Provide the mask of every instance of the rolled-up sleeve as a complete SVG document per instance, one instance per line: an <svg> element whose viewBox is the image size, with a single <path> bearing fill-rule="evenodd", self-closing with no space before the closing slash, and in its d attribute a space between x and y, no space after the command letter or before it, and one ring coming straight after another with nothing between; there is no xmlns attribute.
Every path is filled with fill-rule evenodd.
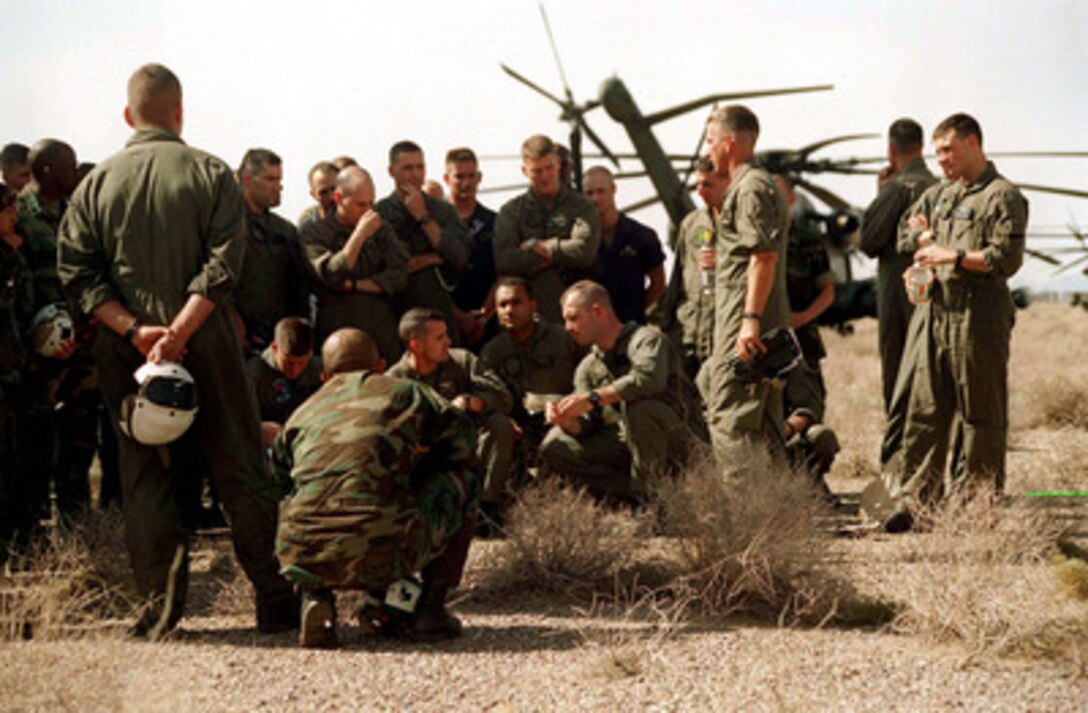
<svg viewBox="0 0 1088 713"><path fill-rule="evenodd" d="M1028 203L1011 185L994 192L987 209L988 220L985 238L986 244L982 251L985 263L994 274L1007 278L1015 274L1022 265L1025 245L1025 234L1028 218Z"/></svg>
<svg viewBox="0 0 1088 713"><path fill-rule="evenodd" d="M664 353L664 336L650 328L642 328L632 337L627 349L630 366L629 372L615 380L612 385L626 402L657 396L666 390L668 382L668 361Z"/></svg>
<svg viewBox="0 0 1088 713"><path fill-rule="evenodd" d="M740 243L754 252L778 252L778 247L785 238L782 229L782 220L779 214L777 188L773 183L760 183L738 193L736 207L736 228Z"/></svg>

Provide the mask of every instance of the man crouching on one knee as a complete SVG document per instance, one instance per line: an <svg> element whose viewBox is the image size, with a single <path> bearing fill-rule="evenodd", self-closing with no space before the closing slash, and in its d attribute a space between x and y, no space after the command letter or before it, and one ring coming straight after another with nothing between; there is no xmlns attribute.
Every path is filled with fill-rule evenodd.
<svg viewBox="0 0 1088 713"><path fill-rule="evenodd" d="M479 485L475 470L476 430L470 420L424 384L381 375L384 365L370 336L357 329L341 329L327 338L322 353L325 385L295 412L272 447L276 476L290 492L281 504L276 546L283 574L303 591L300 644L307 647L329 647L337 645L334 589L362 589L379 598L361 614L378 633L403 633L420 640L448 639L460 635L461 622L444 608L448 591L459 583L475 527ZM421 592L410 578L421 570Z"/></svg>

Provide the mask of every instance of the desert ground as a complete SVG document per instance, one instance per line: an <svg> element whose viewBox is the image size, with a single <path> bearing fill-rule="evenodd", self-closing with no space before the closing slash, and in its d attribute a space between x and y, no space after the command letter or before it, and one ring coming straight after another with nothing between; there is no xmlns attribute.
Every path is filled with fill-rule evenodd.
<svg viewBox="0 0 1088 713"><path fill-rule="evenodd" d="M891 536L866 527L849 507L831 514L804 498L759 496L789 481L767 477L741 500L704 475L701 491L672 494L664 527L649 527L647 515L608 512L571 492L553 488L518 505L508 537L475 543L462 587L452 605L467 627L461 640L435 645L371 638L352 624L353 595L340 597L340 650L301 650L293 634L261 636L254 631L249 593L221 532L196 538L189 610L178 631L159 644L128 640L123 635L130 602L117 513L92 516L30 570L7 572L0 582L0 711L63 710L714 710L949 710L1084 711L1088 702L1088 499L1070 496L1038 497L1026 493L1088 491L1088 311L1042 303L1019 313L1010 366L1012 428L1005 502L975 501L936 512L928 532ZM876 472L882 423L875 321L865 320L849 336L827 331L828 423L836 429L843 447L828 482L849 506Z"/></svg>

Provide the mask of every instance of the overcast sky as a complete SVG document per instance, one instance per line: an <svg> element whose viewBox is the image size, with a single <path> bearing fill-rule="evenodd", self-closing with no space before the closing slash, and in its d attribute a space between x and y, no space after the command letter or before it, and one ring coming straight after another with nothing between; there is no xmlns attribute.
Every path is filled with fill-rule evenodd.
<svg viewBox="0 0 1088 713"><path fill-rule="evenodd" d="M503 61L557 95L563 91L535 0L374 2L285 2L78 2L2 0L4 41L0 46L0 142L60 138L74 145L81 160L99 161L120 148L130 132L121 117L126 79L143 62L160 61L171 67L183 81L186 114L185 139L236 166L247 147L262 146L276 150L285 160L284 215L293 220L309 203L304 175L314 161L350 153L376 175L380 195L392 189L385 172L387 147L407 137L425 147L431 176L440 178L442 157L450 146L468 144L482 154L515 153L524 137L540 131L565 141L568 128L557 120L558 109L500 72ZM759 148L792 148L840 134L883 131L902 114L916 117L927 130L953 111L969 111L982 122L987 150L1088 150L1088 3L1075 1L825 1L607 2L551 0L546 7L571 87L579 102L596 96L601 80L618 73L646 114L708 93L830 83L834 92L749 101L763 125ZM997 168L1014 181L1088 188L1088 161L1003 159ZM1029 193L1033 232L1059 233L1071 219L1088 230L1088 201ZM668 152L692 151L706 113L701 111L660 126L656 132ZM875 190L871 176L823 180L858 206L867 204ZM598 109L588 118L614 152L631 149L623 130ZM521 181L517 162L486 162L485 186ZM884 142L874 139L832 147L818 156L881 155ZM652 192L646 182L621 185L621 204ZM663 231L667 223L662 209L649 209L635 216ZM1022 277L1042 285L1051 268L1035 264ZM1073 245L1070 238L1032 242L1038 248ZM495 209L508 196L488 196Z"/></svg>

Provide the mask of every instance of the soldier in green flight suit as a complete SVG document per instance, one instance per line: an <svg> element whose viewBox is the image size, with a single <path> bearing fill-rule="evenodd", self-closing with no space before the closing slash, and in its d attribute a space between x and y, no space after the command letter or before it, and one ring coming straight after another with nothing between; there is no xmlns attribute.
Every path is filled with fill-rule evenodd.
<svg viewBox="0 0 1088 713"><path fill-rule="evenodd" d="M530 282L542 316L550 323L557 324L562 321L559 300L566 287L589 274L597 261L601 238L600 220L597 211L586 198L560 182L560 162L557 146L545 135L533 135L522 144L523 174L530 180L528 191L504 204L496 218L494 240L496 270L499 275L523 277Z"/></svg>
<svg viewBox="0 0 1088 713"><path fill-rule="evenodd" d="M981 127L973 117L959 112L942 121L933 132L934 147L946 180L925 193L906 215L899 234L901 250L917 243L914 262L933 268L937 276L930 301L917 307L920 324L903 445L902 480L892 494L900 506L884 525L892 532L912 526L911 510L942 476L954 423L959 450L952 466L952 490L972 489L987 483L1000 493L1004 487L1008 421L1007 373L1010 337L1016 311L1006 282L1022 265L1029 206L1018 189L999 174L983 152Z"/></svg>
<svg viewBox="0 0 1088 713"><path fill-rule="evenodd" d="M31 295L25 262L19 250L24 242L15 230L17 219L16 194L4 184L0 184L0 565L6 560L10 546L19 551L24 549L33 526L33 507L18 468L19 453L17 436L18 430L21 373L27 358L23 334L30 313Z"/></svg>
<svg viewBox="0 0 1088 713"><path fill-rule="evenodd" d="M514 442L514 427L509 415L513 405L511 396L499 376L485 366L481 360L469 351L450 347L450 340L442 314L436 310L416 308L405 313L400 322L399 332L406 350L400 361L388 370L390 376L411 379L427 384L456 407L468 414L479 431L478 453L483 481L481 496L481 506L490 518L498 515L506 493L512 469Z"/></svg>
<svg viewBox="0 0 1088 713"><path fill-rule="evenodd" d="M554 471L585 486L596 495L643 503L652 494L655 480L682 468L697 441L705 436L705 428L694 386L686 377L679 356L665 336L655 328L620 322L614 313L608 291L597 283L585 279L567 289L561 301L566 329L580 346L592 348L574 372L574 391L557 402L548 402L544 415L551 428L541 446L541 458Z"/></svg>
<svg viewBox="0 0 1088 713"><path fill-rule="evenodd" d="M64 142L48 139L35 143L30 152L31 182L20 195L18 233L26 240L22 248L29 268L33 294L32 315L48 305L60 304L71 313L76 327L76 338L57 355L49 357L31 352L23 382L25 411L20 423L23 479L33 498L36 517L50 515L50 483L55 493L58 511L62 514L71 514L90 504L89 471L97 445L98 423L101 406L94 364L88 350L93 328L72 308L62 290L57 270L57 233L71 195L79 181L75 151Z"/></svg>
<svg viewBox="0 0 1088 713"><path fill-rule="evenodd" d="M878 177L878 194L866 209L862 217L860 249L866 254L878 260L877 289L878 338L881 356L881 371L886 418L891 423L905 418L905 413L893 415L895 383L904 354L909 324L914 307L907 297L901 277L913 260L913 250L900 254L897 244L897 235L900 219L925 191L939 180L928 169L922 156L923 144L923 129L918 123L908 118L900 118L890 126L888 134L888 165L882 169Z"/></svg>
<svg viewBox="0 0 1088 713"><path fill-rule="evenodd" d="M408 629L414 637L430 640L459 636L462 624L444 608L448 591L459 583L474 531L479 482L473 467L477 433L467 415L428 387L413 380L394 378L374 370L380 360L373 341L363 331L347 328L336 332L325 342L322 358L326 384L295 412L273 447L275 472L288 493L281 506L276 550L286 576L304 588L300 644L309 647L329 647L337 645L334 588L382 590L397 580L421 571L423 591Z"/></svg>
<svg viewBox="0 0 1088 713"><path fill-rule="evenodd" d="M297 231L290 222L272 212L281 202L283 168L281 159L269 149L248 149L237 172L246 205L247 244L241 275L230 298L245 327L245 343L249 352L260 353L273 342L275 325L285 316L306 317L309 311L306 269Z"/></svg>
<svg viewBox="0 0 1088 713"><path fill-rule="evenodd" d="M200 409L190 432L205 457L230 522L235 552L256 591L257 629L266 633L298 626L297 598L279 573L273 552L278 490L264 463L257 405L246 381L239 338L222 304L239 276L245 248L243 197L232 172L221 160L186 145L180 138L183 114L180 81L167 67L151 63L138 69L129 80L125 120L136 130L122 151L98 165L78 186L61 226L58 243L59 274L66 293L100 323L94 346L101 387L113 423L118 423L122 401L137 390L133 372L145 362L182 361L196 381ZM200 473L187 468L175 448L147 446L119 432L126 539L138 589L152 603L132 631L155 639L176 625L183 612L187 589L189 524L181 515L198 495Z"/></svg>
<svg viewBox="0 0 1088 713"><path fill-rule="evenodd" d="M706 136L709 155L719 173L729 173L729 183L718 219L716 241L717 267L715 289L715 357L708 362L710 386L707 408L712 441L718 458L727 458L731 448L758 440L773 452L782 453L783 404L781 391L769 383L753 385L742 384L728 367L724 356L732 351L747 360L765 348L759 336L776 327L788 327L790 314L786 286L786 252L788 240L788 212L785 199L771 175L751 165L760 128L756 115L742 105L730 105L716 110L707 121Z"/></svg>
<svg viewBox="0 0 1088 713"><path fill-rule="evenodd" d="M425 178L424 153L418 145L409 141L401 141L392 146L389 153L389 174L395 184L394 191L376 204L375 209L393 230L408 252L408 283L399 296L400 311L418 307L438 310L442 313L454 344L459 342L452 293L469 260L470 238L455 208L444 201L433 198L422 191Z"/></svg>

